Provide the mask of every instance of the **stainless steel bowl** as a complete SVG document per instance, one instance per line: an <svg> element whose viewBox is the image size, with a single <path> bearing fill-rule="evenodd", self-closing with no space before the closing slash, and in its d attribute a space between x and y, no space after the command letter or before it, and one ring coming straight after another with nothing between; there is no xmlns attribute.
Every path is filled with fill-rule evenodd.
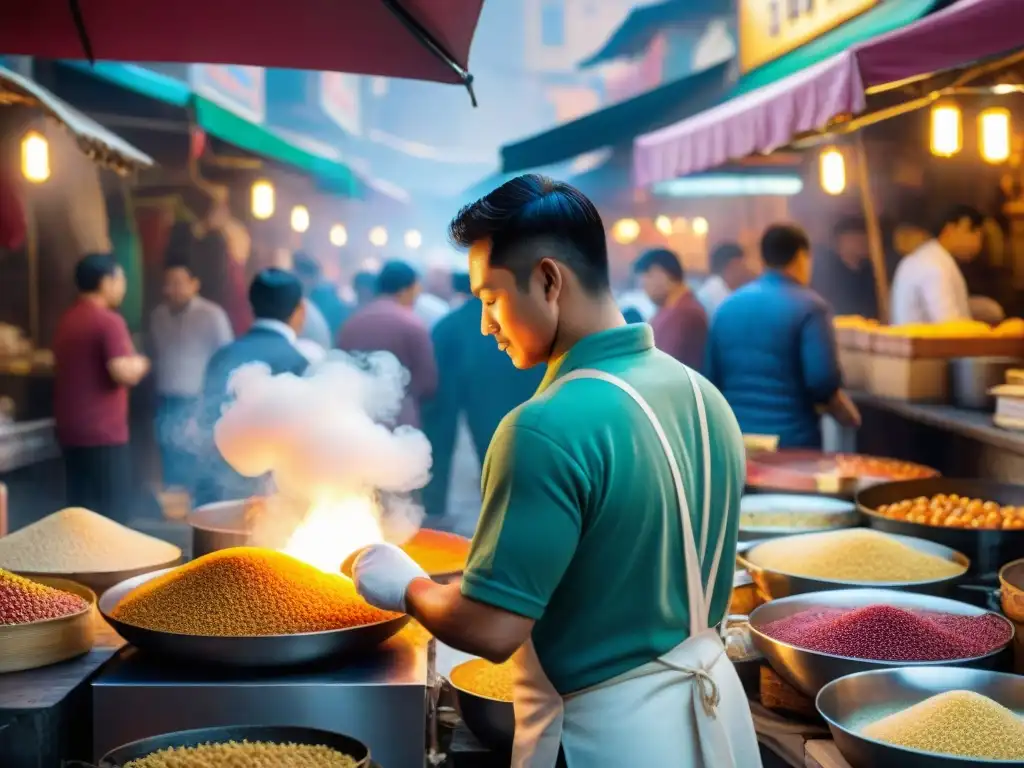
<svg viewBox="0 0 1024 768"><path fill-rule="evenodd" d="M757 565L754 561L758 547L766 542L754 542L737 556L737 562L748 570L763 596L770 600L802 594L832 590L859 588L879 588L945 596L949 595L963 578L964 574L917 582L850 582L791 574ZM923 539L893 534L886 534L906 545L923 552L935 555L964 566L965 572L970 566L970 560L963 554L943 545ZM773 543L789 539L797 541L808 536L828 536L827 532L776 538Z"/></svg>
<svg viewBox="0 0 1024 768"><path fill-rule="evenodd" d="M507 752L512 748L515 729L514 708L512 702L494 699L466 690L453 683L450 674L445 680L455 695L456 708L465 725L482 744L496 751Z"/></svg>
<svg viewBox="0 0 1024 768"><path fill-rule="evenodd" d="M101 759L99 768L121 768L129 762L168 748L194 747L203 744L247 741L286 744L318 745L332 748L355 759L357 768L367 768L372 765L369 748L361 742L351 737L335 733L302 727L280 726L226 726L169 733L139 740L110 751Z"/></svg>
<svg viewBox="0 0 1024 768"><path fill-rule="evenodd" d="M967 690L984 695L1024 717L1024 685L1019 677L1011 674L949 666L927 666L923 667L907 667L863 672L838 679L822 688L816 699L817 710L827 722L838 749L853 768L880 768L884 766L897 766L901 768L992 768L996 766L1021 766L1021 761L983 760L933 754L886 744L861 735L860 730L870 723L919 703L932 696L956 690Z"/></svg>
<svg viewBox="0 0 1024 768"><path fill-rule="evenodd" d="M741 501L741 517L739 536L740 541L760 540L804 533L819 532L854 527L860 524L861 518L855 504L846 500L823 496L791 494L765 494L746 494Z"/></svg>
<svg viewBox="0 0 1024 768"><path fill-rule="evenodd" d="M752 638L755 646L777 672L806 695L812 697L827 684L843 676L874 669L887 668L950 665L989 669L996 668L1007 655L1015 631L1012 623L995 613L1007 625L1008 641L990 653L979 657L931 662L893 662L852 658L808 650L778 640L764 633L762 628L768 624L806 610L818 608L836 608L855 609L874 604L885 604L909 610L931 611L970 616L981 616L992 612L960 602L934 596L880 589L851 589L805 594L771 601L756 608L749 617Z"/></svg>
<svg viewBox="0 0 1024 768"><path fill-rule="evenodd" d="M121 637L144 652L164 655L197 662L224 666L258 668L302 665L338 656L354 654L372 649L392 637L408 623L409 617L404 615L378 623L336 630L296 634L241 637L200 636L157 631L134 626L117 620L111 614L118 603L135 588L171 570L167 569L127 580L105 592L99 602L100 613Z"/></svg>

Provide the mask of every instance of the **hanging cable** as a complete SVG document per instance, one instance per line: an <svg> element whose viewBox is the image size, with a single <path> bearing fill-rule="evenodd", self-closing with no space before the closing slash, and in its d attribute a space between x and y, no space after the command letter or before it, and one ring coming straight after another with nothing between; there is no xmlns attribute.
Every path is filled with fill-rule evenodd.
<svg viewBox="0 0 1024 768"><path fill-rule="evenodd" d="M86 58L90 64L95 64L95 59L79 0L69 0L70 9L77 32Z"/></svg>

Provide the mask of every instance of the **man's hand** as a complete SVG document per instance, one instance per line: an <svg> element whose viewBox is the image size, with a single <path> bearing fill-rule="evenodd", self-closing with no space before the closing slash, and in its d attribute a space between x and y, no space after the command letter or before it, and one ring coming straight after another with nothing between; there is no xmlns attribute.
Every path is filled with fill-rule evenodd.
<svg viewBox="0 0 1024 768"><path fill-rule="evenodd" d="M428 574L403 550L392 544L383 543L370 546L357 555L352 567L353 580L359 594L369 603L381 609L406 614L406 592L411 582L419 578L429 579Z"/></svg>

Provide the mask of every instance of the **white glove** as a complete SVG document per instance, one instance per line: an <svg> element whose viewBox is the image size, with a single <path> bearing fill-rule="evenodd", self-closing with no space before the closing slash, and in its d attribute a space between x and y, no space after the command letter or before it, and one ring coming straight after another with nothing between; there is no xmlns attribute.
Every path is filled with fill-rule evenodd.
<svg viewBox="0 0 1024 768"><path fill-rule="evenodd" d="M383 543L370 546L357 556L352 566L353 581L359 594L370 604L384 610L401 613L407 612L405 601L406 592L410 583L417 578L430 578L425 570L420 566L403 550L393 544Z"/></svg>

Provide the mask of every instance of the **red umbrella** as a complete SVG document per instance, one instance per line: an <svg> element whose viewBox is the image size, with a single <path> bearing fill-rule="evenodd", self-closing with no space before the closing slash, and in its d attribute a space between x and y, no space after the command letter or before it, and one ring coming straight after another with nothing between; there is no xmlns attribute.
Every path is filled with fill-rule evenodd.
<svg viewBox="0 0 1024 768"><path fill-rule="evenodd" d="M0 26L0 50L7 54L69 59L230 64L343 72L464 84L473 97L472 76L467 72L469 51L484 0L259 0L247 3L236 0L7 0Z"/></svg>

